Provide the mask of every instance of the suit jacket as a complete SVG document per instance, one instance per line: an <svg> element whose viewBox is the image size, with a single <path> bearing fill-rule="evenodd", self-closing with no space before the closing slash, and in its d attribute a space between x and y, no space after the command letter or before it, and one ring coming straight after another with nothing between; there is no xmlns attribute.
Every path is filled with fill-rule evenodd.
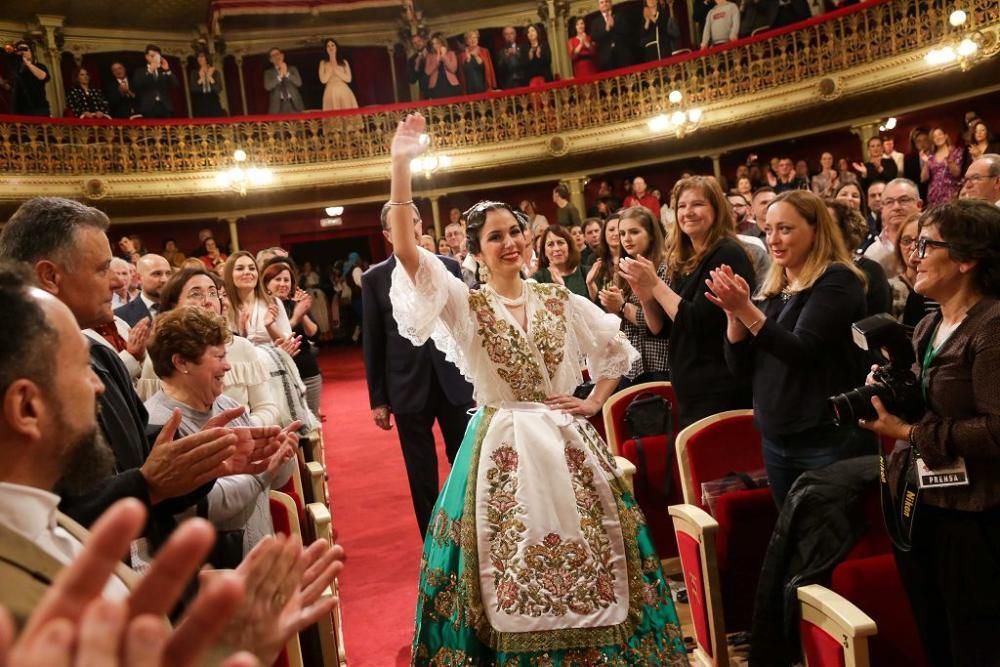
<svg viewBox="0 0 1000 667"><path fill-rule="evenodd" d="M177 77L170 71L161 70L154 76L145 66L136 70L132 78L131 87L136 96L135 106L137 111L146 117L172 117L174 113L171 89L179 85Z"/></svg>
<svg viewBox="0 0 1000 667"><path fill-rule="evenodd" d="M629 66L635 63L636 43L639 37L631 28L623 12L613 11L614 26L608 31L604 17L601 13L591 22L590 33L597 45L597 56L598 68L602 71Z"/></svg>
<svg viewBox="0 0 1000 667"><path fill-rule="evenodd" d="M424 69L424 65L428 54L425 49L419 53L415 53L408 58L408 64L410 75L410 83L418 85L421 99L428 99L428 77Z"/></svg>
<svg viewBox="0 0 1000 667"><path fill-rule="evenodd" d="M526 50L517 44L513 53L508 56L508 47L506 43L496 54L496 73L500 89L511 89L526 86L528 82L526 69L527 57Z"/></svg>
<svg viewBox="0 0 1000 667"><path fill-rule="evenodd" d="M106 95L109 105L109 113L113 118L120 119L127 119L137 113L136 106L136 100L134 92L131 87L131 81L129 89L130 95L123 95L120 90L117 81L112 77L111 83L106 90Z"/></svg>
<svg viewBox="0 0 1000 667"><path fill-rule="evenodd" d="M11 612L18 627L23 626L28 617L64 566L60 561L18 533L0 523L0 581L5 582L0 588L0 604ZM88 533L84 528L62 513L57 513L57 524L81 542L86 540ZM115 574L130 591L139 582L139 575L120 562L115 569Z"/></svg>
<svg viewBox="0 0 1000 667"><path fill-rule="evenodd" d="M302 79L296 67L288 65L288 77L279 81L277 69L270 67L264 71L264 85L269 94L269 106L268 113L301 112L305 109L299 88L302 84ZM282 107L283 102L288 106Z"/></svg>
<svg viewBox="0 0 1000 667"><path fill-rule="evenodd" d="M389 293L392 272L396 265L395 255L386 260L369 268L362 276L363 329L364 356L371 408L388 405L395 414L417 414L425 408L432 383L437 381L450 403L458 407L472 404L472 388L453 364L429 341L418 348L400 335L393 316ZM452 274L461 279L461 272L458 264L453 258L439 257Z"/></svg>
<svg viewBox="0 0 1000 667"><path fill-rule="evenodd" d="M114 315L125 321L130 327L134 327L142 319L151 315L145 303L141 297L137 297L128 303L114 310Z"/></svg>

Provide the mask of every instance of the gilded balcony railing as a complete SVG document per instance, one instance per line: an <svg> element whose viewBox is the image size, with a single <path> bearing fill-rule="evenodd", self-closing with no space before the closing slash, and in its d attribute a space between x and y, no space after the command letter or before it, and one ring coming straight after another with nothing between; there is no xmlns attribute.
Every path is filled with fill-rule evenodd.
<svg viewBox="0 0 1000 667"><path fill-rule="evenodd" d="M743 98L927 48L946 35L948 13L955 7L954 0L874 0L828 17L819 17L794 29L740 42L733 46L603 78L557 84L513 94L492 94L439 105L398 105L348 114L315 114L276 119L261 117L206 122L27 122L0 120L0 175L63 175L191 172L229 167L234 149L243 148L254 163L275 167L386 157L390 137L403 113L418 109L427 117L436 149L486 146L639 120L663 111L669 91L681 89L689 107ZM969 29L1000 24L1000 4L995 0L971 0L965 5Z"/></svg>

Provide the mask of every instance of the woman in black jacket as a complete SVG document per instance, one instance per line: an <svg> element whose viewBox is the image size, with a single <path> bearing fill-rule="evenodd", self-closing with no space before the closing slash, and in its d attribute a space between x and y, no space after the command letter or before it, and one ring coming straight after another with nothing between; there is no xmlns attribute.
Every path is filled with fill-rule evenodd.
<svg viewBox="0 0 1000 667"><path fill-rule="evenodd" d="M731 205L714 179L694 176L681 180L674 189L672 206L676 212L676 229L666 251L667 281L656 276L654 263L640 256L624 259L621 264L622 273L642 303L647 329L654 334L669 338L668 353L672 380L678 403L679 423L682 428L714 413L751 406L749 378L738 379L729 371L724 354L725 315L705 297L705 284L712 271L726 264L749 285L754 285L753 264L733 230Z"/></svg>
<svg viewBox="0 0 1000 667"><path fill-rule="evenodd" d="M727 313L726 360L736 376L752 378L755 420L762 435L763 452L771 489L779 508L799 474L876 448L874 440L850 424L835 425L827 397L855 388L863 382L868 370L863 352L852 342L851 324L866 316L865 275L854 263L822 199L810 192L797 190L780 194L768 208L764 232L774 261L754 301L748 283L726 266L712 272L708 298Z"/></svg>

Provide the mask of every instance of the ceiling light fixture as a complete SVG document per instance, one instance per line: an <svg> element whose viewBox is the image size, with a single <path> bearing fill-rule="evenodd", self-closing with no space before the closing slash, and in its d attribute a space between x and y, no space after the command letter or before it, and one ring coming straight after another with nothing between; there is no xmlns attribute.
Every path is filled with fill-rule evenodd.
<svg viewBox="0 0 1000 667"><path fill-rule="evenodd" d="M216 182L219 187L225 190L231 190L245 197L250 188L263 186L271 184L274 179L273 173L269 168L253 166L242 166L248 159L246 152L241 149L236 149L233 154L234 167L216 173Z"/></svg>

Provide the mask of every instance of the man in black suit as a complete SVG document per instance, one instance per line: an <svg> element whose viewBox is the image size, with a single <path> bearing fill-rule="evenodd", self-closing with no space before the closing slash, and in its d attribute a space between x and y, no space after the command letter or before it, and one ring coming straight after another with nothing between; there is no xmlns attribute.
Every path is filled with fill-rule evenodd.
<svg viewBox="0 0 1000 667"><path fill-rule="evenodd" d="M59 509L84 526L89 527L113 502L130 496L143 502L151 512L144 537L154 549L175 525L174 516L192 507L208 493L218 476L255 471L256 466L233 461L225 456L238 441L234 431L222 427L244 411L242 407L211 419L203 431L174 440L180 414L160 431L149 431L147 411L132 386L127 370L115 351L103 345L91 345L91 365L105 389L98 399L100 407L98 419L101 432L114 454L114 469L99 477L89 492L77 495L64 494ZM112 321L111 298L112 273L108 270L112 257L106 230L110 224L105 213L74 201L52 197L28 200L16 211L0 233L0 258L26 263L33 270L39 287L57 297L71 310L80 329L97 327ZM263 427L252 432L256 459L272 455L277 448L278 427Z"/></svg>
<svg viewBox="0 0 1000 667"><path fill-rule="evenodd" d="M113 79L109 84L106 90L109 106L109 111L112 118L119 119L127 119L137 114L135 106L136 102L136 97L128 78L125 66L120 62L115 62L110 66Z"/></svg>
<svg viewBox="0 0 1000 667"><path fill-rule="evenodd" d="M597 43L598 57L598 68L602 71L629 66L635 63L635 59L637 36L631 28L623 12L614 12L612 0L599 0L599 9L600 13L591 23L590 34Z"/></svg>
<svg viewBox="0 0 1000 667"><path fill-rule="evenodd" d="M161 50L158 46L151 44L146 46L145 57L148 65L135 71L132 81L132 87L137 99L136 104L137 110L144 118L173 118L174 111L172 97L172 89L179 84L171 69L168 60L162 56Z"/></svg>
<svg viewBox="0 0 1000 667"><path fill-rule="evenodd" d="M419 530L423 538L432 519L431 513L439 492L437 456L432 426L436 419L443 435L449 462L453 462L470 417L468 411L473 407L472 388L459 372L430 341L418 348L399 334L389 298L392 272L396 265L395 255L369 268L362 276L363 335L365 366L373 418L378 427L391 430L390 415L394 413ZM381 222L385 238L391 243L388 219L389 204L382 209ZM460 267L454 259L439 257L451 273L461 279ZM419 241L421 230L419 212L414 205L415 233Z"/></svg>
<svg viewBox="0 0 1000 667"><path fill-rule="evenodd" d="M414 52L408 59L408 66L410 77L410 84L418 84L420 99L424 100L428 99L428 76L425 71L426 58L428 54L426 46L426 40L422 34L418 33L412 35L411 42Z"/></svg>
<svg viewBox="0 0 1000 667"><path fill-rule="evenodd" d="M514 26L505 26L502 31L504 42L503 48L498 51L496 57L496 73L500 88L506 90L526 86L528 82L526 69L527 61L525 52L517 42L517 32Z"/></svg>
<svg viewBox="0 0 1000 667"><path fill-rule="evenodd" d="M141 290L138 298L115 310L114 314L122 319L131 327L135 327L138 322L147 317L154 317L158 314L160 291L172 275L172 269L166 259L159 255L153 254L148 254L143 256L137 261L136 267L140 277Z"/></svg>

